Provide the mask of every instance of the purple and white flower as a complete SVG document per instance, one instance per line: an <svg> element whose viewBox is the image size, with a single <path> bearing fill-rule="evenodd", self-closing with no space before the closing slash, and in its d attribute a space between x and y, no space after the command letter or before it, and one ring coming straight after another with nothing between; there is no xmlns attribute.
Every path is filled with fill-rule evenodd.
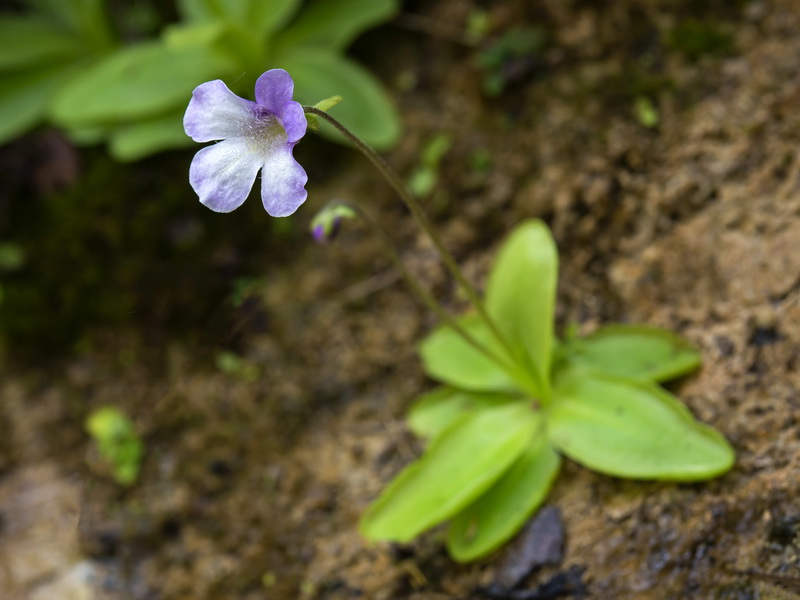
<svg viewBox="0 0 800 600"><path fill-rule="evenodd" d="M220 141L197 152L191 164L189 176L190 183L204 205L217 212L229 212L239 207L248 196L257 174L261 170L261 195L266 212L275 217L290 216L307 199L305 185L309 177L293 156L293 148L306 131L307 123L302 106L292 99L294 84L289 74L283 69L272 69L259 76L255 86L255 102L238 97L220 79L204 83L195 88L184 117L184 130L196 142Z"/></svg>

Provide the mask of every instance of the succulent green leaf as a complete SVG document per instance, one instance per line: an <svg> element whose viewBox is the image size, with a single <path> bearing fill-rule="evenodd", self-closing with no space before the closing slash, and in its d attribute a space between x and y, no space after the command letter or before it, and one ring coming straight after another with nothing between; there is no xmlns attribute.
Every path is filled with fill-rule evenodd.
<svg viewBox="0 0 800 600"><path fill-rule="evenodd" d="M165 47L176 49L201 45L211 44L217 41L227 28L223 22L217 21L210 22L196 22L182 23L169 26L165 28L162 35Z"/></svg>
<svg viewBox="0 0 800 600"><path fill-rule="evenodd" d="M159 151L191 146L193 142L185 133L182 119L183 109L164 114L154 118L139 120L115 129L110 137L110 152L115 159L125 162L138 160Z"/></svg>
<svg viewBox="0 0 800 600"><path fill-rule="evenodd" d="M442 386L420 396L415 402L408 413L407 420L410 429L417 435L424 438L433 439L437 437L464 414L468 412L501 406L512 403L526 403L524 399L519 396L503 394L485 394L465 391Z"/></svg>
<svg viewBox="0 0 800 600"><path fill-rule="evenodd" d="M669 331L652 327L631 325L610 325L601 328L585 338L576 338L561 345L560 352L569 364L590 367L607 373L660 382L669 380L688 373L700 367L700 354L686 341L679 336Z"/></svg>
<svg viewBox="0 0 800 600"><path fill-rule="evenodd" d="M713 478L729 470L734 463L734 453L725 438L713 428L696 421L688 409L673 396L658 386L649 382L586 371L578 371L562 378L554 391L554 401L547 418L549 439L553 445L565 455L591 469L608 474L628 478L691 481Z"/></svg>
<svg viewBox="0 0 800 600"><path fill-rule="evenodd" d="M224 17L224 12L220 6L217 11L208 0L177 0L176 4L180 15L186 21L195 21L199 22L216 20Z"/></svg>
<svg viewBox="0 0 800 600"><path fill-rule="evenodd" d="M66 25L72 29L77 30L80 24L80 1L76 2L71 0L26 0L26 4L33 10L62 25Z"/></svg>
<svg viewBox="0 0 800 600"><path fill-rule="evenodd" d="M51 66L54 58L60 62L71 56L79 56L84 52L82 41L78 38L68 34L50 22L33 17L23 17L4 15L0 21L0 70L20 69L36 65Z"/></svg>
<svg viewBox="0 0 800 600"><path fill-rule="evenodd" d="M221 4L228 6L234 19L239 23L255 30L258 34L263 36L279 29L295 14L300 6L300 0L271 0L267 3L263 0L237 0L233 3L229 0L215 0Z"/></svg>
<svg viewBox="0 0 800 600"><path fill-rule="evenodd" d="M110 56L71 81L56 97L52 109L53 118L61 124L71 127L152 117L186 104L194 88L201 83L235 70L229 59L211 47L202 46L171 48L156 41L128 47Z"/></svg>
<svg viewBox="0 0 800 600"><path fill-rule="evenodd" d="M289 50L275 58L274 64L279 65L291 73L295 83L295 99L304 104L312 104L320 98L341 95L344 101L331 109L330 113L368 143L379 150L391 147L400 136L400 121L393 104L380 84L373 75L349 59L320 48L298 48ZM342 141L343 137L323 122L321 126L321 133L331 139Z"/></svg>
<svg viewBox="0 0 800 600"><path fill-rule="evenodd" d="M456 514L487 490L520 454L525 448L541 418L527 406L518 404L504 406L465 414L430 444L422 457L404 469L385 489L379 498L364 514L360 523L360 532L367 538L377 540L409 541L420 533Z"/></svg>
<svg viewBox="0 0 800 600"><path fill-rule="evenodd" d="M549 382L551 361L554 339L553 321L558 271L558 257L555 244L547 226L541 220L528 220L516 227L503 244L496 258L487 283L486 300L487 309L502 334L515 350L519 352L535 376L538 386L538 397L545 402L550 396Z"/></svg>
<svg viewBox="0 0 800 600"><path fill-rule="evenodd" d="M523 388L507 370L470 344L448 325L442 325L424 339L420 347L420 353L425 371L432 377L457 388L474 391L517 393ZM503 349L477 314L471 313L458 318L457 322L463 329L496 356L502 360L510 361Z"/></svg>
<svg viewBox="0 0 800 600"><path fill-rule="evenodd" d="M74 74L74 70L61 64L42 69L23 71L11 74L1 74L0 79L0 135L0 144L5 142L23 133L37 125L45 116L48 103L54 93Z"/></svg>
<svg viewBox="0 0 800 600"><path fill-rule="evenodd" d="M178 9L184 19L199 22L203 21L207 22L225 20L242 25L246 25L248 29L257 35L262 36L278 29L295 13L299 6L300 0L178 0Z"/></svg>
<svg viewBox="0 0 800 600"><path fill-rule="evenodd" d="M281 48L286 48L303 45L321 46L332 49L344 49L362 32L389 19L397 13L400 3L396 0L338 0L334 2L327 0L315 0L308 5L291 25L276 38L276 45Z"/></svg>
<svg viewBox="0 0 800 600"><path fill-rule="evenodd" d="M67 129L64 132L68 139L74 144L78 146L89 146L99 144L107 140L112 130L104 126L86 126Z"/></svg>
<svg viewBox="0 0 800 600"><path fill-rule="evenodd" d="M27 0L28 4L33 8L50 19L76 33L81 32L85 37L97 39L106 38L109 34L107 21L105 13L105 0Z"/></svg>
<svg viewBox="0 0 800 600"><path fill-rule="evenodd" d="M514 536L545 500L559 472L561 461L560 457L552 448L543 435L534 435L525 450L493 486L464 510L454 517L449 526L447 538L447 548L452 558L459 562L468 562L481 558L498 548Z"/></svg>

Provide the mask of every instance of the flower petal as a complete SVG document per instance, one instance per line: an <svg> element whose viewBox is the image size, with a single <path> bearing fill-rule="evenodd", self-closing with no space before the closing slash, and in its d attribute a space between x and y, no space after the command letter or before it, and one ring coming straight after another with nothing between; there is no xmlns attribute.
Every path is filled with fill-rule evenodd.
<svg viewBox="0 0 800 600"><path fill-rule="evenodd" d="M258 113L256 103L241 98L236 95L219 79L198 85L193 92L191 99L184 116L184 128L187 134L196 142L204 142L225 139L244 134L258 122Z"/></svg>
<svg viewBox="0 0 800 600"><path fill-rule="evenodd" d="M253 151L252 139L235 137L201 149L195 156L190 167L189 179L192 187L199 196L200 202L216 212L226 213L238 208L248 196L258 171L263 165L262 154Z"/></svg>
<svg viewBox="0 0 800 600"><path fill-rule="evenodd" d="M292 79L288 72L282 69L271 69L262 74L256 82L255 87L256 102L265 108L271 113L281 118L283 117L284 106L292 100L294 84Z"/></svg>
<svg viewBox="0 0 800 600"><path fill-rule="evenodd" d="M307 123L303 109L299 103L292 100L294 84L290 74L282 69L272 69L259 76L255 88L256 101L259 107L278 117L287 134L288 141L292 143L299 141L306 132Z"/></svg>
<svg viewBox="0 0 800 600"><path fill-rule="evenodd" d="M292 156L293 144L286 144L275 147L268 155L262 169L262 200L265 208L271 216L280 217L291 215L306 200L307 192L304 187L308 179L307 174L299 163Z"/></svg>
<svg viewBox="0 0 800 600"><path fill-rule="evenodd" d="M288 142L294 143L300 140L306 132L307 124L305 113L301 105L297 102L291 101L284 106L282 115L278 115L283 125L287 135Z"/></svg>

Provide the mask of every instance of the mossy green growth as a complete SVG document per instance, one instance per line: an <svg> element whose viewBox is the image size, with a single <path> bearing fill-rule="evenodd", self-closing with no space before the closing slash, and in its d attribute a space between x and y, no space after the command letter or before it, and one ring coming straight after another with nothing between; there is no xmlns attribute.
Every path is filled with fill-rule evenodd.
<svg viewBox="0 0 800 600"><path fill-rule="evenodd" d="M667 48L681 53L693 60L697 60L704 56L720 56L733 49L733 36L728 27L721 23L709 20L686 19L678 24L675 28L668 32L666 39Z"/></svg>

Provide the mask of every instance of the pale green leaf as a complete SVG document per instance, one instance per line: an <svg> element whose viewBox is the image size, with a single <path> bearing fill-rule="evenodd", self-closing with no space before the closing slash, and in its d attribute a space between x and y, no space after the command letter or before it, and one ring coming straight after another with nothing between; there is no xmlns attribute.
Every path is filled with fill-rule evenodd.
<svg viewBox="0 0 800 600"><path fill-rule="evenodd" d="M227 21L245 26L254 34L258 36L263 36L281 27L297 10L300 4L300 0L178 0L178 9L184 19L199 22Z"/></svg>
<svg viewBox="0 0 800 600"><path fill-rule="evenodd" d="M400 136L400 121L393 104L377 79L362 67L350 60L322 49L312 48L303 48L291 50L276 56L274 66L283 68L291 74L295 83L295 99L304 104L310 105L322 98L338 95L342 96L342 102L330 110L330 114L340 121L369 144L379 150L391 147ZM321 132L332 139L342 141L343 137L322 122Z"/></svg>
<svg viewBox="0 0 800 600"><path fill-rule="evenodd" d="M87 146L99 144L104 141L109 137L110 131L109 127L103 126L88 126L84 127L78 127L65 129L64 132L68 139L74 144L80 146Z"/></svg>
<svg viewBox="0 0 800 600"><path fill-rule="evenodd" d="M58 95L52 108L52 116L60 124L70 127L106 123L122 122L132 119L146 118L188 104L193 88L208 80L225 75L235 69L228 58L209 47L198 46L192 47L169 48L159 42L149 42L126 48L105 59L70 82Z"/></svg>
<svg viewBox="0 0 800 600"><path fill-rule="evenodd" d="M465 414L430 444L422 457L407 467L389 484L376 502L367 511L360 521L360 532L367 538L377 540L409 541L420 533L453 516L488 489L519 455L524 449L541 418L527 406L518 404L506 406Z"/></svg>
<svg viewBox="0 0 800 600"><path fill-rule="evenodd" d="M289 19L296 13L301 4L300 0L264 0L241 0L237 2L235 18L244 25L253 28L258 34L263 36L269 33L277 31L286 24Z"/></svg>
<svg viewBox="0 0 800 600"><path fill-rule="evenodd" d="M78 38L69 34L50 22L34 17L3 15L0 22L0 70L18 69L39 65L45 68L51 67L54 61L62 62L72 56L80 56L84 51L82 46L83 42Z"/></svg>
<svg viewBox="0 0 800 600"><path fill-rule="evenodd" d="M0 145L34 127L42 121L45 115L48 103L54 94L74 73L74 69L58 64L47 68L0 75Z"/></svg>
<svg viewBox="0 0 800 600"><path fill-rule="evenodd" d="M169 26L164 29L162 36L165 46L175 49L211 44L218 40L225 31L226 27L224 23L217 21L212 22L188 23L181 23Z"/></svg>
<svg viewBox="0 0 800 600"><path fill-rule="evenodd" d="M105 0L26 0L27 4L36 9L40 12L75 32L91 33L99 28L107 26L103 17L105 9Z"/></svg>
<svg viewBox="0 0 800 600"><path fill-rule="evenodd" d="M693 371L700 366L700 355L690 344L677 335L669 331L651 327L630 325L610 325L599 329L588 337L570 340L561 346L560 351L569 364L590 367L607 373L656 381L666 381Z"/></svg>
<svg viewBox="0 0 800 600"><path fill-rule="evenodd" d="M713 478L729 470L733 464L734 454L724 437L714 429L696 421L687 408L669 393L654 384L637 380L584 371L562 378L554 391L554 403L548 415L548 436L554 446L567 456L593 470L626 478L690 481Z"/></svg>
<svg viewBox="0 0 800 600"><path fill-rule="evenodd" d="M314 103L314 108L324 111L328 111L342 101L342 97L339 95L335 95L328 98L321 100L315 104Z"/></svg>
<svg viewBox="0 0 800 600"><path fill-rule="evenodd" d="M508 370L471 345L453 329L443 324L423 340L419 350L425 371L432 377L455 387L466 390L496 392L517 393L524 388ZM457 321L462 328L500 360L505 360L508 365L512 362L491 334L482 319L477 314L471 313L460 317Z"/></svg>
<svg viewBox="0 0 800 600"><path fill-rule="evenodd" d="M518 396L503 394L484 394L464 391L446 387L440 387L419 397L408 412L407 421L410 429L418 436L432 439L438 436L461 416L468 412L517 402L522 403L527 402Z"/></svg>
<svg viewBox="0 0 800 600"><path fill-rule="evenodd" d="M134 161L164 150L188 147L194 144L184 131L182 117L185 110L181 109L153 118L133 122L127 125L121 126L112 132L110 139L110 150L113 157L121 161Z"/></svg>
<svg viewBox="0 0 800 600"><path fill-rule="evenodd" d="M302 45L315 45L335 49L341 49L349 45L360 33L389 19L395 15L399 8L399 0L338 0L334 2L330 0L315 0L307 5L294 22L277 37L276 45L282 49Z"/></svg>
<svg viewBox="0 0 800 600"><path fill-rule="evenodd" d="M447 540L448 551L453 559L460 562L468 562L483 557L498 548L514 536L545 500L559 472L561 461L560 457L551 447L544 436L533 436L525 450L493 486L464 510L454 517L449 526Z"/></svg>
<svg viewBox="0 0 800 600"><path fill-rule="evenodd" d="M553 322L558 270L558 256L554 241L546 225L538 220L528 220L517 226L503 244L494 262L487 285L486 298L487 309L502 334L515 351L519 352L536 378L540 400L546 401L550 397L549 380L554 337Z"/></svg>
<svg viewBox="0 0 800 600"><path fill-rule="evenodd" d="M179 12L184 21L208 22L225 18L224 4L216 2L213 0L177 0L176 4Z"/></svg>

